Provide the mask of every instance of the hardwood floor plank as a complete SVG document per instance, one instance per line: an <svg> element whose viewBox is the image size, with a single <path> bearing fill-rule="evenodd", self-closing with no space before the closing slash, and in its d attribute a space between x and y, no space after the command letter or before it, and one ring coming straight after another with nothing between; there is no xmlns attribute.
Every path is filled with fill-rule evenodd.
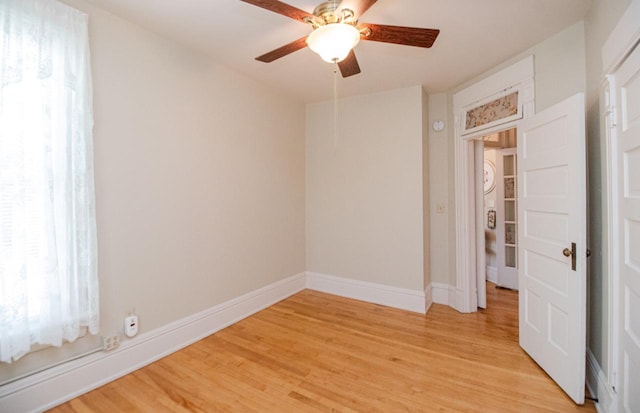
<svg viewBox="0 0 640 413"><path fill-rule="evenodd" d="M591 400L584 406L576 406L518 346L518 294L489 287L487 293L489 308L473 314L461 314L446 306L433 305L427 315L423 315L306 290L144 368L55 408L51 412L95 413L119 411L155 412L401 412L563 412L596 412Z"/></svg>

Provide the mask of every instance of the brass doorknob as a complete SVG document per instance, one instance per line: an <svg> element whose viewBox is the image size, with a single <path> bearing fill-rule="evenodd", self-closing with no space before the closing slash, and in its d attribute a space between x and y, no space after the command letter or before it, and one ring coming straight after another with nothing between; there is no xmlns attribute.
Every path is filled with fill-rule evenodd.
<svg viewBox="0 0 640 413"><path fill-rule="evenodd" d="M576 247L576 243L571 242L571 248L564 248L562 252L565 257L571 257L571 270L576 271L577 260Z"/></svg>

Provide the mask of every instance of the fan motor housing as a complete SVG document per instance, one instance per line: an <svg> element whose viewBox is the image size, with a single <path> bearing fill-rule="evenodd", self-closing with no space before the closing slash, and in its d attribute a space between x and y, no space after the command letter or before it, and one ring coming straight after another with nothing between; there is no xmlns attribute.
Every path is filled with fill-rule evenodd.
<svg viewBox="0 0 640 413"><path fill-rule="evenodd" d="M342 22L350 24L356 24L353 20L354 14L350 9L342 9L340 13L337 12L342 0L328 0L315 8L313 13L316 17L313 23L317 26Z"/></svg>

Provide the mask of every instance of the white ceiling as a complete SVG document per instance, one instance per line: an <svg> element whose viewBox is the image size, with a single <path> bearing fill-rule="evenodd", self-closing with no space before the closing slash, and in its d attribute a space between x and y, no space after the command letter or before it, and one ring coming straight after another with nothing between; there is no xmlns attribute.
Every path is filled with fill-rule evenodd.
<svg viewBox="0 0 640 413"><path fill-rule="evenodd" d="M360 22L441 29L440 34L433 47L426 49L367 41L360 42L355 50L363 73L338 81L338 95L345 96L368 93L422 84L429 93L447 91L480 74L584 18L592 0L380 0L361 17ZM333 65L324 62L307 48L268 64L253 60L258 56L308 34L310 26L237 0L87 0L98 6L152 31L211 56L215 61L278 89L305 103L332 98L333 90ZM287 0L290 5L311 12L322 0Z"/></svg>

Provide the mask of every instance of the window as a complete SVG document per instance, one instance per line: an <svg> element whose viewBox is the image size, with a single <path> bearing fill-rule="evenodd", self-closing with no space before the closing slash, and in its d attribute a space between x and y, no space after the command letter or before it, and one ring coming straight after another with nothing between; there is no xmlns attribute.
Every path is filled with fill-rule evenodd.
<svg viewBox="0 0 640 413"><path fill-rule="evenodd" d="M30 350L33 344L60 346L64 341L75 341L85 329L94 334L98 331L98 289L92 134L93 122L87 15L54 0L2 0L0 7L0 362L11 362Z"/></svg>

